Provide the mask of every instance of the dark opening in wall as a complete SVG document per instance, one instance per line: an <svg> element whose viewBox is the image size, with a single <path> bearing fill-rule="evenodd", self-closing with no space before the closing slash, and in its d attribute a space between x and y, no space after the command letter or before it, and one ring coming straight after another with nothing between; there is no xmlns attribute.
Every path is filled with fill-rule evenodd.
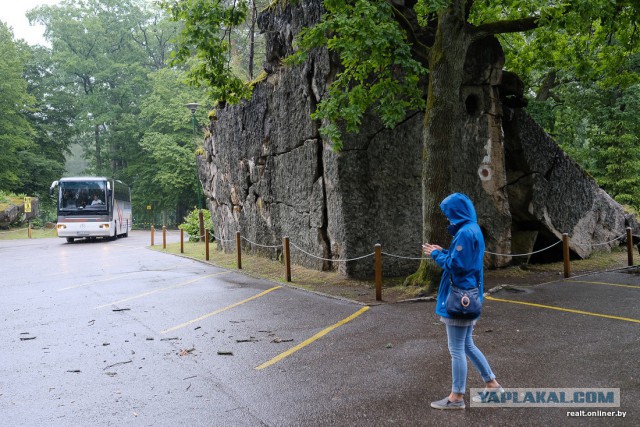
<svg viewBox="0 0 640 427"><path fill-rule="evenodd" d="M480 103L479 99L476 95L472 94L465 99L465 106L466 110L469 115L474 115L478 113L480 109Z"/></svg>

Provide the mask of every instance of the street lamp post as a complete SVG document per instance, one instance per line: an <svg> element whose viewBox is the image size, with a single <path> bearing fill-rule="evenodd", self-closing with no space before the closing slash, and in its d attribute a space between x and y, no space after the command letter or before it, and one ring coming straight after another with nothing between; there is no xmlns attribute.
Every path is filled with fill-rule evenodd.
<svg viewBox="0 0 640 427"><path fill-rule="evenodd" d="M193 103L189 103L185 105L192 113L192 121L194 140L195 144L196 130L196 122L195 113L200 104L194 102ZM198 206L201 210L203 208L202 203L202 196L200 187L199 176L197 166L197 161L196 163L196 176L198 184L197 186L198 198ZM197 143L196 146L197 149Z"/></svg>
<svg viewBox="0 0 640 427"><path fill-rule="evenodd" d="M199 178L197 160L196 162L196 171L197 193L198 195L199 221L200 241L203 241L204 237L204 223L202 210L203 206L202 199L202 193L201 186ZM198 103L194 102L184 105L192 112L192 121L194 140L195 144L196 132L196 122L195 113L199 105ZM196 148L197 150L197 143Z"/></svg>
<svg viewBox="0 0 640 427"><path fill-rule="evenodd" d="M195 103L189 103L185 105L191 112L192 114L192 118L193 132L195 138L196 130L196 124L195 113L197 109L199 106L199 104L194 102Z"/></svg>

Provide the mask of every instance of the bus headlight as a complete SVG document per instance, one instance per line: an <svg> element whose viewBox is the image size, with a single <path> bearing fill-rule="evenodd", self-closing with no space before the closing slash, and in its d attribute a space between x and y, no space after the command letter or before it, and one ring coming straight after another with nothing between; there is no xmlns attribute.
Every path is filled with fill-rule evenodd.
<svg viewBox="0 0 640 427"><path fill-rule="evenodd" d="M106 224L102 224L98 227L104 229L109 229L110 226L107 222Z"/></svg>
<svg viewBox="0 0 640 427"><path fill-rule="evenodd" d="M62 224L57 224L57 229L59 230L68 228L65 226L67 225Z"/></svg>

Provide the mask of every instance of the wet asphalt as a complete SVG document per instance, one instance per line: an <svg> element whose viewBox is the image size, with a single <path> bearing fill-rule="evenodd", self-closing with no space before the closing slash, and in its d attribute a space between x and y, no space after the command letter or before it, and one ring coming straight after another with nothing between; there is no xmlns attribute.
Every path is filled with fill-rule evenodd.
<svg viewBox="0 0 640 427"><path fill-rule="evenodd" d="M238 272L147 249L149 233L133 232L126 240L67 243L62 238L0 241L0 417L2 426L283 426L620 425L640 425L640 276L636 269L581 276L535 286L500 290L485 301L483 316L476 327L473 339L486 356L503 387L515 388L620 388L620 408L603 408L627 413L625 417L569 417L566 412L588 408L470 408L463 411L436 411L428 404L449 394L450 364L444 327L437 319L432 302L384 304L369 307L246 276ZM470 365L467 387L481 387L481 380ZM170 232L168 241L177 241L178 235Z"/></svg>

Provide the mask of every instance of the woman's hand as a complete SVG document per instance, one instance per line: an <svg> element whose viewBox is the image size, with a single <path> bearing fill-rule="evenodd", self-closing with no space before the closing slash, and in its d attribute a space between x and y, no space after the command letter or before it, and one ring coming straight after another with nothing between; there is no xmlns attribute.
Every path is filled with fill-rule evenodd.
<svg viewBox="0 0 640 427"><path fill-rule="evenodd" d="M431 256L431 253L435 250L442 250L442 247L438 245L428 244L430 243L424 243L422 247L423 251L426 256Z"/></svg>

